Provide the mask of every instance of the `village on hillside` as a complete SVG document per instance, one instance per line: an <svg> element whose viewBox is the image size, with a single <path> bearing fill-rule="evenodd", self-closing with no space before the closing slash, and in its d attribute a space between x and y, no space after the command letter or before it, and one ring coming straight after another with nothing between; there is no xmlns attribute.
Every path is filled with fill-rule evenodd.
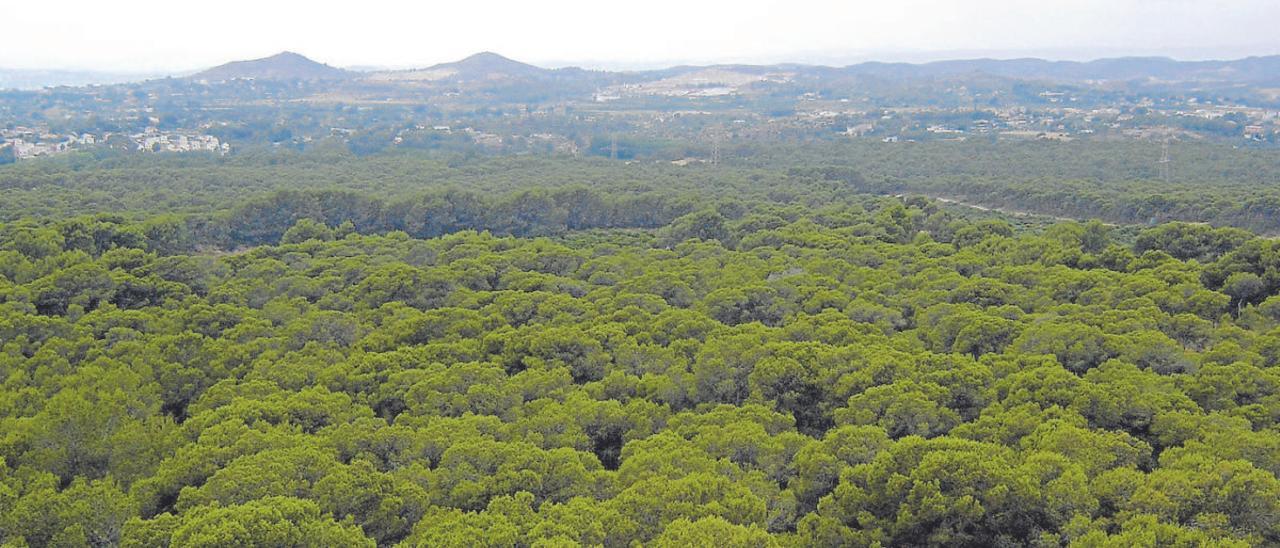
<svg viewBox="0 0 1280 548"><path fill-rule="evenodd" d="M0 129L0 148L11 148L15 160L24 160L101 146L125 147L128 151L145 152L171 152L175 153L196 152L229 153L231 149L228 143L222 142L215 136L182 132L165 132L152 127L135 134L125 134L106 132L97 135L89 133L75 134L50 133L46 128L32 128L19 126L9 129Z"/></svg>

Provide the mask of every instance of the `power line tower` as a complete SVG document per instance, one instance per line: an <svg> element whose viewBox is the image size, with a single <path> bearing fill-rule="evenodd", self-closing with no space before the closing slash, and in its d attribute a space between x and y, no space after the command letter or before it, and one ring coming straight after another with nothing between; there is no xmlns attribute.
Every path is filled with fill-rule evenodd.
<svg viewBox="0 0 1280 548"><path fill-rule="evenodd" d="M712 146L711 163L713 165L719 165L721 158L721 135L719 131L713 131L711 135Z"/></svg>
<svg viewBox="0 0 1280 548"><path fill-rule="evenodd" d="M719 165L722 159L722 146L727 134L726 129L722 126L717 125L709 127L703 129L700 135L700 139L705 143L709 144L710 152L710 156L707 161L712 165Z"/></svg>
<svg viewBox="0 0 1280 548"><path fill-rule="evenodd" d="M1164 183L1168 183L1171 175L1171 164L1169 139L1167 138L1162 144L1161 156L1158 162L1159 172L1159 176Z"/></svg>

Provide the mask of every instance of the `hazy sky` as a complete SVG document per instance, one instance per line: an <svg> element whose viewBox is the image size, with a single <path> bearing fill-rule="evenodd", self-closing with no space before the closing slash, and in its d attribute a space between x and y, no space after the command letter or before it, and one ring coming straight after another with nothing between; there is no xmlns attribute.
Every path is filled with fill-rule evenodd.
<svg viewBox="0 0 1280 548"><path fill-rule="evenodd" d="M821 62L839 64L870 59L914 61L973 56L1011 57L1029 55L1068 60L1120 55L1167 55L1184 59L1224 58L1280 53L1280 0L882 0L878 1L754 0L546 0L496 1L474 0L422 1L134 0L0 0L0 67L123 70L191 70L290 49L335 66L426 66L485 50L544 65L576 64L595 67L649 67L680 62Z"/></svg>

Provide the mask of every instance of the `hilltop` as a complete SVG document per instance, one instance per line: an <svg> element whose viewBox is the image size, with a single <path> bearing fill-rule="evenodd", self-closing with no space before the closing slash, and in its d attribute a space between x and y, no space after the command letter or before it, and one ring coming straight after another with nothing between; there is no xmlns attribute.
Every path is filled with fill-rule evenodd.
<svg viewBox="0 0 1280 548"><path fill-rule="evenodd" d="M432 69L452 69L461 74L469 75L473 77L481 77L489 75L512 76L537 76L549 71L546 69L514 60L493 52L482 52L470 56L456 62L437 65Z"/></svg>
<svg viewBox="0 0 1280 548"><path fill-rule="evenodd" d="M429 81L438 80L461 81L483 81L513 79L540 79L550 75L556 71L513 60L494 52L481 52L458 61L438 64L426 68L394 71L386 71L373 74L368 77L374 80L395 81Z"/></svg>
<svg viewBox="0 0 1280 548"><path fill-rule="evenodd" d="M232 62L200 72L190 78L198 80L220 81L238 79L291 80L334 80L347 78L353 74L348 71L317 62L299 54L287 51L265 58Z"/></svg>

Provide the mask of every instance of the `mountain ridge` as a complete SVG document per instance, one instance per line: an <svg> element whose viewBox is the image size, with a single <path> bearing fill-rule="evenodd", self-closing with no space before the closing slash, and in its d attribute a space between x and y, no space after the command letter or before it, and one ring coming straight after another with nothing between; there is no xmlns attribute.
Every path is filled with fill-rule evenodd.
<svg viewBox="0 0 1280 548"><path fill-rule="evenodd" d="M286 51L264 58L232 61L189 75L174 75L198 81L222 81L240 79L286 80L436 80L567 79L582 74L655 79L711 69L721 69L752 73L785 72L808 73L817 76L857 76L887 78L940 78L980 74L1005 78L1073 83L1108 81L1145 81L1227 83L1280 85L1280 55L1264 55L1225 60L1182 61L1170 57L1150 56L1112 57L1083 61L1049 60L1035 57L950 59L922 63L869 61L841 66L799 63L679 65L660 69L630 70L581 69L577 67L547 68L515 60L490 51L479 52L462 59L421 68L370 70L345 69L318 62L298 53ZM12 73L16 82L21 75L21 84L7 87L35 88L60 85L91 85L97 83L123 83L159 77L154 73L132 80L124 76L75 79L49 76L44 81L39 79L39 74L56 75L60 71L7 70L0 67L0 82L5 74Z"/></svg>

